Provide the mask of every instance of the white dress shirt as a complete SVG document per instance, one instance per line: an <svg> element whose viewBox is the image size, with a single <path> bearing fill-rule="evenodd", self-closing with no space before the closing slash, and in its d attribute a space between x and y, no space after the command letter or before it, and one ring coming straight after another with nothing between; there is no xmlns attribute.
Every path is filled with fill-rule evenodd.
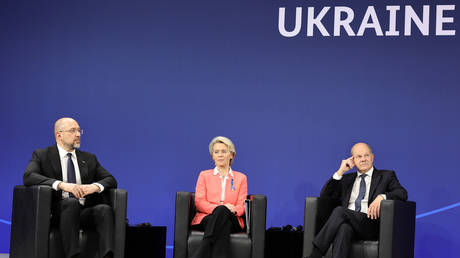
<svg viewBox="0 0 460 258"><path fill-rule="evenodd" d="M67 166L69 157L66 154L71 153L72 163L73 161L75 172L76 180L76 184L81 185L81 183L82 185L80 172L77 158L75 149L71 152L68 152L62 148L61 148L58 143L57 146L59 154L61 166L62 176L63 181L58 180L53 183L52 188L57 191L59 183L64 182L68 182L67 173ZM62 191L62 197L64 198L68 198L69 196L69 192ZM104 188L101 184L97 183L92 183L99 187L101 193L104 189ZM83 206L86 198L80 198L79 201Z"/></svg>
<svg viewBox="0 0 460 258"><path fill-rule="evenodd" d="M219 176L221 180L221 198L220 203L224 205L225 197L226 182L229 174L232 178L233 176L232 170L230 167L228 173L222 180L222 177L219 172L219 170L215 166L213 175L219 175Z"/></svg>
<svg viewBox="0 0 460 258"><path fill-rule="evenodd" d="M374 171L374 167L370 167L372 168L370 169L364 173L364 174L368 175L364 178L366 185L366 191L364 197L361 202L361 208L360 212L365 213L367 214L369 201L369 197L370 187L372 179L372 175ZM348 202L348 209L355 211L355 202L359 194L359 190L361 181L361 177L359 176L363 174L357 171L357 176L354 182L352 190L349 201ZM339 176L336 172L335 174L334 172L333 179L337 180L341 180L343 176ZM385 199L386 199L386 195L385 194L381 194L381 196Z"/></svg>

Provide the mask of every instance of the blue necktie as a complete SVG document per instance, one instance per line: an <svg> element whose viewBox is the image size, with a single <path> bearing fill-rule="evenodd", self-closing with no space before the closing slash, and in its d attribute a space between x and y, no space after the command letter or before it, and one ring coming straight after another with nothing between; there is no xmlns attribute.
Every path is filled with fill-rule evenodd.
<svg viewBox="0 0 460 258"><path fill-rule="evenodd" d="M75 168L72 159L72 153L68 153L67 156L68 156L67 169L67 182L70 183L76 183L76 179Z"/></svg>
<svg viewBox="0 0 460 258"><path fill-rule="evenodd" d="M366 187L365 176L367 176L366 174L362 174L361 176L360 174L361 180L360 184L359 193L357 198L355 201L355 211L361 212L361 202L365 195L366 191Z"/></svg>

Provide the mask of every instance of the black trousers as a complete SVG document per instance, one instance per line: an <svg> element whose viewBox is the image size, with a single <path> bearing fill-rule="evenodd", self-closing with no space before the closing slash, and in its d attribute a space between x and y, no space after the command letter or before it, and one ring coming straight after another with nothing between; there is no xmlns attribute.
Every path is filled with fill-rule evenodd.
<svg viewBox="0 0 460 258"><path fill-rule="evenodd" d="M82 206L76 198L66 198L56 203L53 207L52 213L53 215L53 224L58 225L59 228L65 256L71 258L81 253L79 242L79 233L80 229L85 229L90 228L95 229L99 237L99 243L100 257L103 257L109 254L113 254L113 234L114 221L112 208L106 204L100 204L89 207Z"/></svg>
<svg viewBox="0 0 460 258"><path fill-rule="evenodd" d="M203 218L200 224L192 226L192 229L203 230L204 232L203 239L199 247L193 257L196 258L225 258L229 257L230 234L243 231L236 216L228 208L223 205L220 205L213 210L213 213Z"/></svg>
<svg viewBox="0 0 460 258"><path fill-rule="evenodd" d="M313 241L314 246L318 248L323 255L327 253L330 245L333 244L332 255L333 258L347 258L349 255L351 247L351 243L353 239L371 240L378 239L380 219L374 220L369 219L365 213L357 212L341 206L334 209L327 221Z"/></svg>

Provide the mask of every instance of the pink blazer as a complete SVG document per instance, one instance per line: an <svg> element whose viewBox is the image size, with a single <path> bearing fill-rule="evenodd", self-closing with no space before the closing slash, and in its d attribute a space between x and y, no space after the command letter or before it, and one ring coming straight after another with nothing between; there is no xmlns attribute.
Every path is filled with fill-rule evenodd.
<svg viewBox="0 0 460 258"><path fill-rule="evenodd" d="M199 224L205 216L211 214L216 207L220 205L221 194L222 192L221 180L219 175L214 175L214 170L205 170L200 173L196 186L195 195L195 204L197 212L191 223L193 225ZM247 179L244 174L236 171L232 171L233 177L229 174L226 183L224 204L230 203L235 206L239 223L242 229L244 227L244 223L242 217L245 214L244 201L247 197ZM232 190L231 183L233 178L233 188Z"/></svg>

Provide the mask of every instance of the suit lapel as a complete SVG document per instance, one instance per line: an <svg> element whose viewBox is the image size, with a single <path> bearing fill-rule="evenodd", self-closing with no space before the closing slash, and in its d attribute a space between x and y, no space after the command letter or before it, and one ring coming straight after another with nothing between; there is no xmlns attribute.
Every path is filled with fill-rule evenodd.
<svg viewBox="0 0 460 258"><path fill-rule="evenodd" d="M374 199L374 195L377 187L380 183L381 179L381 175L378 170L374 167L374 171L373 171L371 184L369 194L369 201L368 199L369 205Z"/></svg>
<svg viewBox="0 0 460 258"><path fill-rule="evenodd" d="M344 187L345 191L345 197L342 201L342 205L346 207L348 207L348 203L350 199L351 194L354 182L356 178L357 174L355 171L353 174L343 179L345 179L343 187Z"/></svg>
<svg viewBox="0 0 460 258"><path fill-rule="evenodd" d="M76 150L76 154L78 162L79 169L80 171L81 182L82 184L86 184L89 180L88 179L88 167L86 161L84 158L79 150Z"/></svg>
<svg viewBox="0 0 460 258"><path fill-rule="evenodd" d="M56 145L49 147L48 152L49 155L48 156L51 162L54 172L54 177L59 180L62 181L62 171L59 153Z"/></svg>

